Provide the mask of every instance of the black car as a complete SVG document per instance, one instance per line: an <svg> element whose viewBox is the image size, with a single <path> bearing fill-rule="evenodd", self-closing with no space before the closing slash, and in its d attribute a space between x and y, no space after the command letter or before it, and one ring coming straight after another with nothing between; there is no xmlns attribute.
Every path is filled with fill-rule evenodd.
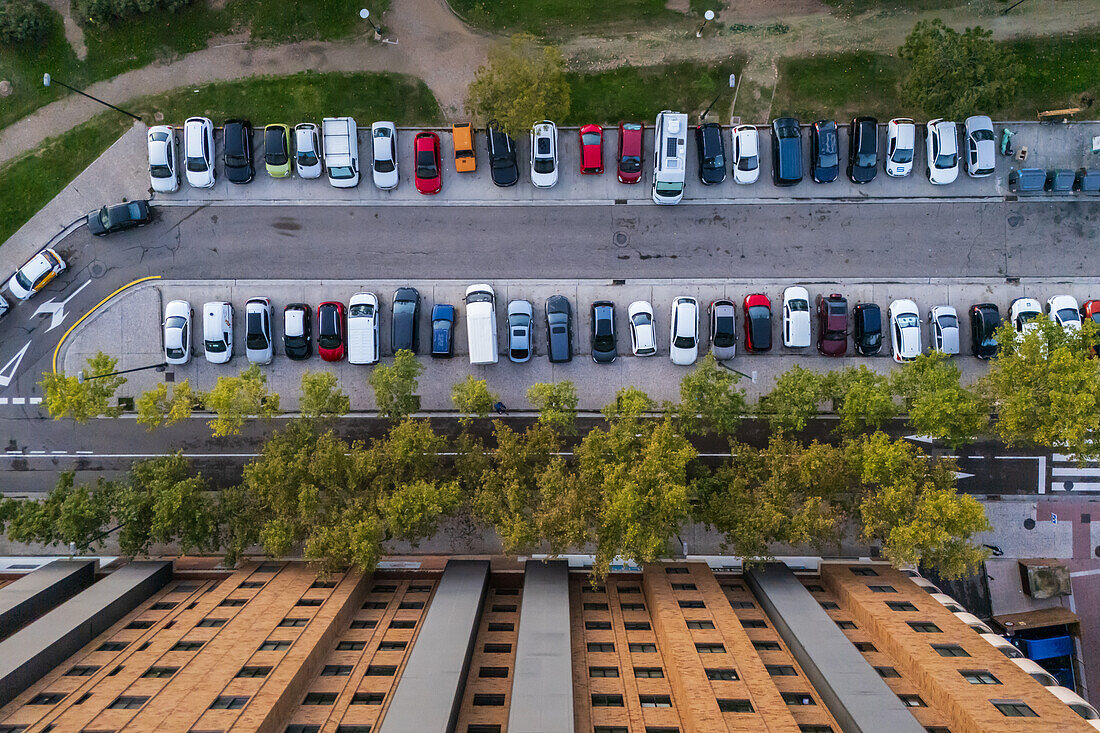
<svg viewBox="0 0 1100 733"><path fill-rule="evenodd" d="M419 323L420 295L414 287L398 288L393 295L391 331L391 348L394 353L402 349L411 350L414 354L418 352L419 336Z"/></svg>
<svg viewBox="0 0 1100 733"><path fill-rule="evenodd" d="M616 335L614 325L614 304L609 301L597 301L592 304L592 357L594 362L604 364L613 363L617 357Z"/></svg>
<svg viewBox="0 0 1100 733"><path fill-rule="evenodd" d="M516 184L519 177L519 171L517 162L515 141L494 123L490 123L486 130L486 141L489 160L491 177L494 184L500 187L508 187Z"/></svg>
<svg viewBox="0 0 1100 733"><path fill-rule="evenodd" d="M572 315L571 306L566 296L554 295L547 299L545 306L545 311L547 323L548 347L549 361L553 363L569 362L572 358L572 345L571 341L572 325Z"/></svg>
<svg viewBox="0 0 1100 733"><path fill-rule="evenodd" d="M813 180L818 183L828 183L836 180L839 172L839 147L837 127L833 120L819 120L813 124L811 131L811 171Z"/></svg>
<svg viewBox="0 0 1100 733"><path fill-rule="evenodd" d="M853 311L854 319L854 340L857 351L864 356L873 356L878 354L882 345L882 320L880 308L877 304L869 303L860 303L855 306Z"/></svg>
<svg viewBox="0 0 1100 733"><path fill-rule="evenodd" d="M311 326L312 318L312 309L309 305L301 303L292 303L284 307L283 334L284 350L287 357L294 360L304 360L309 358L312 354Z"/></svg>
<svg viewBox="0 0 1100 733"><path fill-rule="evenodd" d="M453 356L453 337L455 318L455 306L447 304L435 304L431 310L432 337L431 356L435 358L449 358Z"/></svg>
<svg viewBox="0 0 1100 733"><path fill-rule="evenodd" d="M224 126L223 133L224 144L223 151L223 161L226 177L230 182L238 184L246 184L253 180L254 174L252 162L252 144L253 130L249 121L236 119L227 121Z"/></svg>
<svg viewBox="0 0 1100 733"><path fill-rule="evenodd" d="M803 177L803 167L801 129L797 118L784 117L775 119L772 124L772 150L773 164L772 169L773 181L776 186L790 186L800 183Z"/></svg>
<svg viewBox="0 0 1100 733"><path fill-rule="evenodd" d="M725 150L720 125L716 123L706 123L696 127L695 133L699 165L699 173L702 183L708 185L721 184L725 178Z"/></svg>
<svg viewBox="0 0 1100 733"><path fill-rule="evenodd" d="M876 119L871 117L859 117L851 120L849 134L849 158L847 170L847 175L852 182L858 184L868 183L874 179L877 171L878 157L878 124Z"/></svg>
<svg viewBox="0 0 1100 733"><path fill-rule="evenodd" d="M991 303L974 304L969 310L971 327L971 343L974 356L981 359L989 359L995 357L999 351L999 345L995 337L996 330L1001 326L1002 322L997 305Z"/></svg>
<svg viewBox="0 0 1100 733"><path fill-rule="evenodd" d="M100 210L89 213L87 217L87 225L89 230L93 235L102 236L136 227L143 226L149 221L149 210L147 202L142 200L107 206L103 206Z"/></svg>

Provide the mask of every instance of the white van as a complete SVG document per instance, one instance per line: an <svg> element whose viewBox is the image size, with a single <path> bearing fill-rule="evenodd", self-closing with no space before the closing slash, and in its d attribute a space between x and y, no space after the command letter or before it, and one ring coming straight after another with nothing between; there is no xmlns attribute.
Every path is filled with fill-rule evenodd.
<svg viewBox="0 0 1100 733"><path fill-rule="evenodd" d="M468 287L465 294L466 312L466 325L468 334L469 356L471 364L496 364L498 359L497 330L495 311L495 292L489 284L475 284Z"/></svg>
<svg viewBox="0 0 1100 733"><path fill-rule="evenodd" d="M347 321L347 359L350 364L375 364L379 359L379 337L378 302L375 294L367 292L355 293L350 300Z"/></svg>
<svg viewBox="0 0 1100 733"><path fill-rule="evenodd" d="M652 200L657 204L678 204L683 196L685 180L688 116L682 113L677 113L666 110L658 114L654 134L654 173L652 189Z"/></svg>

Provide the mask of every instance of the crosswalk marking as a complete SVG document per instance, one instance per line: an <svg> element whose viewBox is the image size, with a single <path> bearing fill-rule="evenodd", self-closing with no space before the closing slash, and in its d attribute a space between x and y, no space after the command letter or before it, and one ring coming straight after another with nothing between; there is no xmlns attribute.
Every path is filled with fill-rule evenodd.
<svg viewBox="0 0 1100 733"><path fill-rule="evenodd" d="M1053 453L1051 464L1051 491L1056 492L1100 492L1100 462L1093 460L1087 461L1083 464L1078 463L1072 456L1065 454Z"/></svg>

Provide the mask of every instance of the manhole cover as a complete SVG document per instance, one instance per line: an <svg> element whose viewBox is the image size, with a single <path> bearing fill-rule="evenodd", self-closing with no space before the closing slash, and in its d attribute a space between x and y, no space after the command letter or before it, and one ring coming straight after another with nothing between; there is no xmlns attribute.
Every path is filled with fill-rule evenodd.
<svg viewBox="0 0 1100 733"><path fill-rule="evenodd" d="M1023 523L1024 527L1028 530L1032 530L1035 528L1036 524L1035 520L1031 518L1026 518Z"/></svg>
<svg viewBox="0 0 1100 733"><path fill-rule="evenodd" d="M1100 557L1100 546L1097 546L1094 551L1094 554L1098 557Z"/></svg>
<svg viewBox="0 0 1100 733"><path fill-rule="evenodd" d="M1063 481L1063 486L1065 491L1072 491L1074 486L1074 482L1070 480Z"/></svg>
<svg viewBox="0 0 1100 733"><path fill-rule="evenodd" d="M99 278L103 276L107 270L106 265L98 261L93 261L89 266L89 273L94 278Z"/></svg>
<svg viewBox="0 0 1100 733"><path fill-rule="evenodd" d="M621 248L627 246L629 242L629 235L623 231L616 231L614 234L613 239L614 245Z"/></svg>
<svg viewBox="0 0 1100 733"><path fill-rule="evenodd" d="M12 91L12 83L8 80L0 80L0 96L6 97L11 95Z"/></svg>

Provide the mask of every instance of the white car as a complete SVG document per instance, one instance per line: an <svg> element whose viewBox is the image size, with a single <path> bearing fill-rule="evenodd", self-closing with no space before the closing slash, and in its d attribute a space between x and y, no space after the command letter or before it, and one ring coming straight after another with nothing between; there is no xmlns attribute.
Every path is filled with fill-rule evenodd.
<svg viewBox="0 0 1100 733"><path fill-rule="evenodd" d="M35 255L15 272L8 282L8 288L13 295L20 300L26 300L42 289L58 275L66 269L66 262L51 248L46 248Z"/></svg>
<svg viewBox="0 0 1100 733"><path fill-rule="evenodd" d="M318 125L311 123L300 123L294 127L295 153L295 166L299 177L305 179L318 179L322 172L322 166L320 148L320 135Z"/></svg>
<svg viewBox="0 0 1100 733"><path fill-rule="evenodd" d="M556 125L547 119L534 125L530 133L531 147L531 180L534 186L541 188L550 188L557 184L558 178L558 137Z"/></svg>
<svg viewBox="0 0 1100 733"><path fill-rule="evenodd" d="M507 314L509 341L509 359L515 363L524 363L530 360L532 353L531 335L533 319L533 308L530 302L526 300L513 300L508 303Z"/></svg>
<svg viewBox="0 0 1100 733"><path fill-rule="evenodd" d="M147 136L149 167L151 186L154 191L160 193L169 193L176 192L179 188L179 175L176 163L175 140L174 130L169 126L160 125L149 128Z"/></svg>
<svg viewBox="0 0 1100 733"><path fill-rule="evenodd" d="M919 312L916 305L912 300L900 299L892 302L888 309L891 326L891 339L894 361L901 363L914 360L922 352L920 323Z"/></svg>
<svg viewBox="0 0 1100 733"><path fill-rule="evenodd" d="M372 175L374 183L380 190L392 190L398 186L399 177L396 144L397 133L394 123L386 121L372 123L371 131L373 159L372 164Z"/></svg>
<svg viewBox="0 0 1100 733"><path fill-rule="evenodd" d="M911 173L915 157L916 128L913 120L906 118L896 118L889 121L887 128L887 143L886 154L884 163L885 171L890 177L906 177Z"/></svg>
<svg viewBox="0 0 1100 733"><path fill-rule="evenodd" d="M273 347L272 330L273 310L270 300L265 297L256 297L248 300L246 304L246 355L249 363L263 365L270 364L273 358Z"/></svg>
<svg viewBox="0 0 1100 733"><path fill-rule="evenodd" d="M204 350L205 357L208 362L218 364L230 362L233 342L232 331L232 305L227 302L208 302L203 305L203 328Z"/></svg>
<svg viewBox="0 0 1100 733"><path fill-rule="evenodd" d="M352 296L349 302L347 322L347 359L350 364L375 364L379 359L379 312L377 296L371 292L359 292Z"/></svg>
<svg viewBox="0 0 1100 733"><path fill-rule="evenodd" d="M811 341L811 318L808 292L804 287L793 286L785 289L783 297L783 332L784 346L792 348L804 348L809 346Z"/></svg>
<svg viewBox="0 0 1100 733"><path fill-rule="evenodd" d="M168 364L181 365L189 362L191 354L191 332L193 316L193 311L189 302L185 300L172 300L166 305L163 326L163 332L165 360Z"/></svg>
<svg viewBox="0 0 1100 733"><path fill-rule="evenodd" d="M1038 300L1024 297L1013 300L1010 305L1010 320L1018 334L1025 334L1034 330L1038 325L1033 320L1043 314L1042 306Z"/></svg>
<svg viewBox="0 0 1100 733"><path fill-rule="evenodd" d="M646 301L634 301L628 307L628 318L630 325L631 344L632 352L635 356L654 356L657 352L656 334L653 309L650 303Z"/></svg>
<svg viewBox="0 0 1100 733"><path fill-rule="evenodd" d="M734 182L738 184L751 184L756 182L759 176L760 167L759 162L759 133L754 125L739 125L732 130L732 171Z"/></svg>
<svg viewBox="0 0 1100 733"><path fill-rule="evenodd" d="M1066 329L1081 329L1080 313L1077 300L1069 295L1055 295L1047 300L1047 312L1050 318Z"/></svg>
<svg viewBox="0 0 1100 733"><path fill-rule="evenodd" d="M670 356L672 363L681 366L687 366L692 364L696 361L698 354L699 332L699 310L697 300L686 296L681 296L674 299L672 309L670 329Z"/></svg>
<svg viewBox="0 0 1100 733"><path fill-rule="evenodd" d="M967 173L973 178L988 177L994 173L996 152L995 135L992 120L988 116L981 115L968 117L965 121L964 128L966 141Z"/></svg>
<svg viewBox="0 0 1100 733"><path fill-rule="evenodd" d="M946 305L941 305L930 308L929 317L929 328L931 348L947 355L958 355L960 348L960 333L957 310L952 306Z"/></svg>
<svg viewBox="0 0 1100 733"><path fill-rule="evenodd" d="M213 124L210 119L203 117L193 117L186 120L184 126L184 147L183 154L187 181L193 188L212 188L215 183L215 173L214 156L215 152Z"/></svg>
<svg viewBox="0 0 1100 733"><path fill-rule="evenodd" d="M932 184L939 185L950 184L956 180L959 173L957 125L953 122L937 118L927 123L926 130L926 173L929 180Z"/></svg>

